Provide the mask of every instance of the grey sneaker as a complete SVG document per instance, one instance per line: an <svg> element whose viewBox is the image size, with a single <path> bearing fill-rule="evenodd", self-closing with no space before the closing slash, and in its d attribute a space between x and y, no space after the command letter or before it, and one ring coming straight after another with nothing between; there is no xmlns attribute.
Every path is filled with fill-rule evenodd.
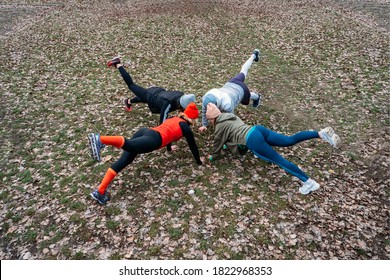
<svg viewBox="0 0 390 280"><path fill-rule="evenodd" d="M259 61L260 55L260 51L257 49L256 48L253 52L253 53L255 56L254 61L257 62Z"/></svg>
<svg viewBox="0 0 390 280"><path fill-rule="evenodd" d="M90 194L93 199L97 201L102 205L106 204L110 199L110 198L107 193L106 191L105 194L101 195L98 191L99 190L96 190Z"/></svg>
<svg viewBox="0 0 390 280"><path fill-rule="evenodd" d="M341 141L339 136L335 133L332 127L326 127L318 132L320 138L327 142L335 148L337 148L339 145Z"/></svg>
<svg viewBox="0 0 390 280"><path fill-rule="evenodd" d="M259 98L255 100L253 100L253 108L258 108L260 106L261 102L261 98L262 98L260 93L255 93L257 94Z"/></svg>
<svg viewBox="0 0 390 280"><path fill-rule="evenodd" d="M101 150L106 146L100 142L100 135L95 133L91 133L88 135L88 139L90 148L90 153L92 157L98 161L101 161L101 157L100 154Z"/></svg>
<svg viewBox="0 0 390 280"><path fill-rule="evenodd" d="M299 191L300 193L305 195L318 189L319 189L320 185L315 181L311 179L308 179L307 181L303 183L302 187L299 188Z"/></svg>

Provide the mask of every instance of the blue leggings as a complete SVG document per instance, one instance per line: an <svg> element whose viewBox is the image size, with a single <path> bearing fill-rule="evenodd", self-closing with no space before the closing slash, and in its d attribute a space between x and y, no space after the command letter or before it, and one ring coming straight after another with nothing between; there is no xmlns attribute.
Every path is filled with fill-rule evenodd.
<svg viewBox="0 0 390 280"><path fill-rule="evenodd" d="M255 126L247 133L247 146L255 155L264 160L277 164L289 173L304 182L309 178L299 167L285 159L271 147L275 146L284 147L291 146L303 141L315 138L319 138L318 131L305 131L299 132L291 136L287 136L273 131L262 126Z"/></svg>

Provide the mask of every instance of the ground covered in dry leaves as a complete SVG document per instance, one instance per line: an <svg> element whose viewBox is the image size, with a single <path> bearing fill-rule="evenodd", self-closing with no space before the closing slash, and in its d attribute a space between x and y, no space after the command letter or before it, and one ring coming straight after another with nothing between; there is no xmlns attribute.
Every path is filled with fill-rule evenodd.
<svg viewBox="0 0 390 280"><path fill-rule="evenodd" d="M65 4L51 1L3 1L0 5L2 28L1 32L0 173L1 259L390 259L389 230L389 52L388 21L389 1L349 1L313 0L303 1L269 0L187 1L181 0L161 1L69 1ZM106 60L120 53L135 81L145 87L155 85L197 94L197 103L208 89L220 86L237 73L254 48L262 49L262 60L252 66L247 82L249 88L263 93L263 103L258 110L242 106L235 112L250 124L262 124L277 131L289 134L302 130L333 126L344 142L338 151L320 141L309 141L290 148L278 149L286 158L297 164L321 184L319 191L307 196L298 194L299 181L275 166L256 159L250 154L238 159L227 152L222 160L197 167L185 142L178 142L179 151L169 155L163 150L141 156L118 176L110 188L112 199L106 206L97 205L88 194L98 186L108 166L121 154L112 147L104 150L102 163L95 163L88 154L87 134L91 132L131 137L138 128L157 125L158 116L150 114L146 106L138 105L129 114L122 109L122 99L131 95L117 71L105 67ZM203 156L211 152L212 132L195 135ZM196 190L194 195L187 194L190 189Z"/></svg>

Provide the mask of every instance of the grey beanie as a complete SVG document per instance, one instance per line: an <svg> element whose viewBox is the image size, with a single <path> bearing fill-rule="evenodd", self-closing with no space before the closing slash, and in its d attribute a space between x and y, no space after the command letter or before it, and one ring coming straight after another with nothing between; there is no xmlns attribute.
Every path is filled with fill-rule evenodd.
<svg viewBox="0 0 390 280"><path fill-rule="evenodd" d="M180 105L184 108L186 108L191 102L195 102L195 95L193 94L184 94L180 99Z"/></svg>

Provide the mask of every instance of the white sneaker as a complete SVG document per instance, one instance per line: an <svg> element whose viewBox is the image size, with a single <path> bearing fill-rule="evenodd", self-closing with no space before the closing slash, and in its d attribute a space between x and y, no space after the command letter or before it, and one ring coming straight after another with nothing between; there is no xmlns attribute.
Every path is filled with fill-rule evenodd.
<svg viewBox="0 0 390 280"><path fill-rule="evenodd" d="M321 139L325 140L327 142L335 148L337 148L339 145L341 141L339 136L335 133L332 127L326 127L318 132Z"/></svg>
<svg viewBox="0 0 390 280"><path fill-rule="evenodd" d="M315 181L311 179L308 179L307 181L303 183L302 187L299 188L299 191L300 193L305 195L310 193L311 192L316 190L319 189L320 185Z"/></svg>

